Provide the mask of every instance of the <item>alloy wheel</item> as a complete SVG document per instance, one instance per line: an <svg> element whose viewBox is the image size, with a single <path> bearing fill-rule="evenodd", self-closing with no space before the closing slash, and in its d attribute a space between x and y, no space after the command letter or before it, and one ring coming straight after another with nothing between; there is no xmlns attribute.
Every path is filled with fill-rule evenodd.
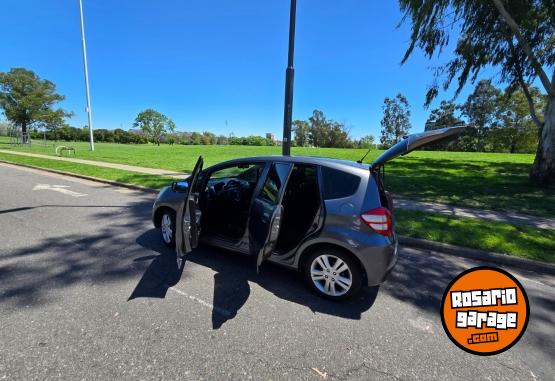
<svg viewBox="0 0 555 381"><path fill-rule="evenodd" d="M171 217L167 214L164 214L162 217L161 224L161 228L162 236L164 240L168 244L172 242L173 234L173 230Z"/></svg>
<svg viewBox="0 0 555 381"><path fill-rule="evenodd" d="M326 254L322 254L314 259L310 268L310 274L312 281L318 290L327 295L336 297L344 295L350 290L353 280L352 272L347 263L337 256Z"/></svg>

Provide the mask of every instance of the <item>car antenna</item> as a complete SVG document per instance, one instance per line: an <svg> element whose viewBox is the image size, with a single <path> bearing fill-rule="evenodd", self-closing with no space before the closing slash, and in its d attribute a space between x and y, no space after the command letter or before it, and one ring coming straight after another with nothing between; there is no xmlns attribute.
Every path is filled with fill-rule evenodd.
<svg viewBox="0 0 555 381"><path fill-rule="evenodd" d="M372 147L369 147L369 148L362 158L356 161L357 163L362 164L363 161L371 150L372 150Z"/></svg>

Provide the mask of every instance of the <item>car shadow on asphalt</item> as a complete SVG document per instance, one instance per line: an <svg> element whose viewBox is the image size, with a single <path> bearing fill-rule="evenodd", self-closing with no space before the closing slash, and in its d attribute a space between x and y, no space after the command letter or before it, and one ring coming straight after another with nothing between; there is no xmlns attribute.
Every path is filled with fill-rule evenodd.
<svg viewBox="0 0 555 381"><path fill-rule="evenodd" d="M165 298L168 289L181 281L181 289L189 284L187 263L192 263L207 267L214 271L214 281L212 319L213 328L218 329L226 322L234 318L249 298L251 293L249 282L255 283L281 299L308 307L313 312L337 316L342 318L359 320L364 312L370 309L375 302L379 287L365 288L359 296L353 299L341 302L334 302L321 298L306 288L300 273L269 263L263 265L257 275L255 263L250 257L215 248L202 245L189 254L184 269L178 271L174 251L163 244L156 229L151 229L140 235L135 241L140 245L159 254L135 258L135 262L152 260L128 300L139 298Z"/></svg>

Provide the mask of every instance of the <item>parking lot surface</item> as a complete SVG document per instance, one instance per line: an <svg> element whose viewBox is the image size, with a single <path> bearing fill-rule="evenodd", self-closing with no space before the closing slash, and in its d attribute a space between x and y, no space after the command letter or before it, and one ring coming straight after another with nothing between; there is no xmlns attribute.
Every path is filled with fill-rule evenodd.
<svg viewBox="0 0 555 381"><path fill-rule="evenodd" d="M438 310L443 292L449 281L462 271L485 263L477 261L401 247L399 264L383 286L365 289L360 297L343 303L330 302L314 295L305 287L299 274L270 264L264 265L258 275L252 258L202 246L189 256L183 274L177 273L172 250L165 247L149 219L154 195L0 163L0 380L7 379L308 379L501 379L552 380L555 373L555 277L505 267L526 287L532 315L525 335L511 350L495 356L483 357L469 354L456 347L444 334Z"/></svg>

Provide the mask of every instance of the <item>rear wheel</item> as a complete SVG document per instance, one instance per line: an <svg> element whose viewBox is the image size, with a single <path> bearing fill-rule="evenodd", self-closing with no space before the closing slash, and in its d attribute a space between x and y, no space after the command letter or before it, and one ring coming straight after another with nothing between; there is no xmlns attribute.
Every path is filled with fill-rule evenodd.
<svg viewBox="0 0 555 381"><path fill-rule="evenodd" d="M335 300L342 300L350 298L360 291L362 284L362 274L359 263L350 255L341 250L329 247L315 250L305 261L303 270L306 281L311 288L320 295L328 299Z"/></svg>
<svg viewBox="0 0 555 381"><path fill-rule="evenodd" d="M167 209L162 213L160 225L161 229L161 235L164 243L169 247L175 247L175 213L172 211Z"/></svg>

